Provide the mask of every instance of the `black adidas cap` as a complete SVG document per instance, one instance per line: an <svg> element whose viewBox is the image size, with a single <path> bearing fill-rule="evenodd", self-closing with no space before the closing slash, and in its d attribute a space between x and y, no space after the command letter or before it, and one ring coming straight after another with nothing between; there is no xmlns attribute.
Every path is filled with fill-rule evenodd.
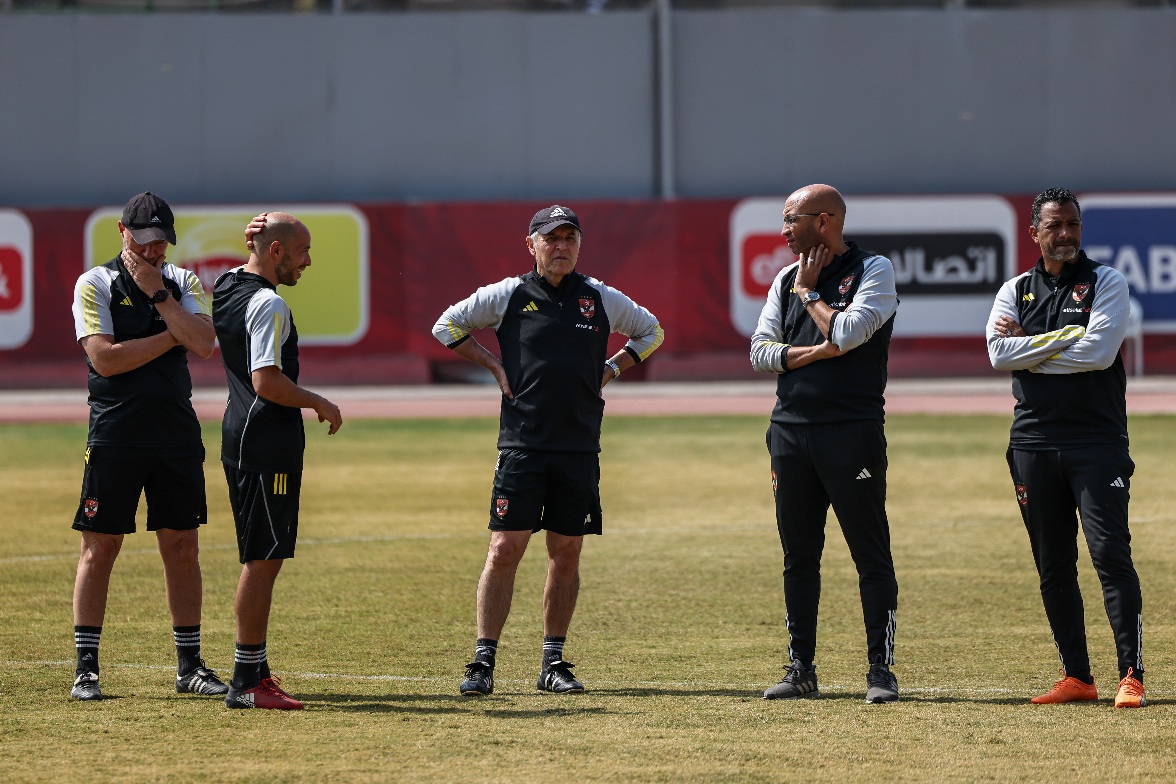
<svg viewBox="0 0 1176 784"><path fill-rule="evenodd" d="M176 235L174 229L174 217L170 207L163 199L149 192L145 192L133 197L124 207L122 215L122 223L130 232L136 243L143 245L165 239L172 245L176 245Z"/></svg>
<svg viewBox="0 0 1176 784"><path fill-rule="evenodd" d="M528 235L536 233L545 234L549 233L561 225L571 225L582 233L578 217L571 209L557 205L553 205L537 212L530 222Z"/></svg>

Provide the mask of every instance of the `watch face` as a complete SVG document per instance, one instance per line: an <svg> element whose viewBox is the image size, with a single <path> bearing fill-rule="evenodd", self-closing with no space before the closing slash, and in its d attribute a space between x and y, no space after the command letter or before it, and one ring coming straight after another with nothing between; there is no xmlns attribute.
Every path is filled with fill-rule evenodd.
<svg viewBox="0 0 1176 784"><path fill-rule="evenodd" d="M153 304L158 304L168 299L169 293L167 289L161 289L152 296L150 300Z"/></svg>

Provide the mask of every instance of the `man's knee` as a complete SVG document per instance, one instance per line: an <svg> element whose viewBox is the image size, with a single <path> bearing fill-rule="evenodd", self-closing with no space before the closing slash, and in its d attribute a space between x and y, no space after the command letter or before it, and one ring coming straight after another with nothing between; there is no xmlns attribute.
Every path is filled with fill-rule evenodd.
<svg viewBox="0 0 1176 784"><path fill-rule="evenodd" d="M487 556L487 567L493 569L512 569L518 565L524 555L529 538L529 532L497 531L492 533Z"/></svg>
<svg viewBox="0 0 1176 784"><path fill-rule="evenodd" d="M557 534L549 533L547 539L547 547L550 559L556 568L568 571L577 569L583 545L583 537L565 536Z"/></svg>
<svg viewBox="0 0 1176 784"><path fill-rule="evenodd" d="M168 529L162 529L157 532L158 545L162 558L169 563L193 563L198 562L199 550L198 529L184 530L180 531Z"/></svg>
<svg viewBox="0 0 1176 784"><path fill-rule="evenodd" d="M124 538L123 534L104 534L89 532L83 533L80 563L84 568L104 569L108 572L113 565L120 551Z"/></svg>

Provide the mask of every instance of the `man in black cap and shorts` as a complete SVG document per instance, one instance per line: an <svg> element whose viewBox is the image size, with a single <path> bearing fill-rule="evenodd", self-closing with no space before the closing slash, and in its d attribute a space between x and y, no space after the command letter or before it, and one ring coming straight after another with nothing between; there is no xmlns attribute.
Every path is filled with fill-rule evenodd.
<svg viewBox="0 0 1176 784"><path fill-rule="evenodd" d="M468 666L459 691L466 696L490 695L499 637L510 609L516 571L532 534L545 529L549 562L543 600L544 638L538 690L560 693L584 691L562 653L579 591L579 563L584 535L602 533L599 487L600 432L604 408L602 386L647 357L663 342L663 332L655 316L620 292L575 270L581 246L580 222L573 210L555 204L534 214L525 243L535 262L532 271L478 289L472 296L448 308L433 327L433 336L461 357L489 369L502 391L498 458L489 512L490 544L477 591L477 636L474 659ZM501 360L469 334L480 327L496 330ZM613 331L630 337L625 347L608 358L607 342Z"/></svg>
<svg viewBox="0 0 1176 784"><path fill-rule="evenodd" d="M82 491L73 526L83 536L73 598L77 668L71 697L85 701L100 700L98 653L111 573L126 534L135 532L138 500L145 491L148 507L147 530L155 532L164 567L167 595L178 659L176 690L181 693L224 694L228 689L200 657L202 580L198 556L198 528L207 517L200 425L191 403L191 380L186 359L189 351L206 360L212 353L215 338L208 299L196 275L165 262L166 245L176 243L173 215L165 200L145 192L127 202L118 225L124 247L118 257L81 275L75 287L73 301L74 332L87 357L90 416Z"/></svg>
<svg viewBox="0 0 1176 784"><path fill-rule="evenodd" d="M245 232L252 251L247 263L224 274L215 282L213 316L229 387L229 396L222 424L222 457L236 528L240 560L243 566L236 595L236 643L234 675L225 699L228 708L302 709L303 705L284 691L270 671L265 643L274 585L285 559L293 558L296 542L305 438L301 408L313 408L320 422L328 422L331 436L343 425L340 409L325 398L299 386L298 335L290 309L277 292L277 285L294 286L311 263L309 229L293 215L276 212L256 217Z"/></svg>

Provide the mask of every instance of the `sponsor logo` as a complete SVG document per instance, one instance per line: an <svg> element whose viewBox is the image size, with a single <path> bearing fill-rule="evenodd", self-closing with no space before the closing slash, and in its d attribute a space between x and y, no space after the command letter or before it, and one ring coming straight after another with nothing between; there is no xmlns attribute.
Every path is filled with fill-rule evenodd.
<svg viewBox="0 0 1176 784"><path fill-rule="evenodd" d="M369 243L367 217L360 210L345 204L299 205L282 210L297 215L312 230L315 259L329 259L329 267L310 267L299 286L282 288L281 295L296 315L301 346L352 345L364 338L369 329ZM250 255L243 244L243 229L260 210L281 210L282 206L176 207L175 222L178 244L167 253L167 261L198 276L202 290L193 293L210 304L214 281L226 272L246 263ZM122 206L96 209L88 218L85 230L85 269L101 265L120 252L120 236L116 229Z"/></svg>
<svg viewBox="0 0 1176 784"><path fill-rule="evenodd" d="M19 253L15 248L7 247L0 247L0 310L10 311L19 307L23 298L23 267Z"/></svg>
<svg viewBox="0 0 1176 784"><path fill-rule="evenodd" d="M771 480L773 496L775 497L777 495L778 487L778 478L776 472L773 470L771 473Z"/></svg>
<svg viewBox="0 0 1176 784"><path fill-rule="evenodd" d="M1113 487L1124 488L1125 484L1121 477L1117 477L1117 478L1109 484Z"/></svg>
<svg viewBox="0 0 1176 784"><path fill-rule="evenodd" d="M131 300L128 295L122 300L118 303L122 306L134 306Z"/></svg>
<svg viewBox="0 0 1176 784"><path fill-rule="evenodd" d="M597 326L586 324L575 324L574 326L577 328L593 331L599 331L599 327Z"/></svg>
<svg viewBox="0 0 1176 784"><path fill-rule="evenodd" d="M845 296L854 282L855 275L850 274L841 280L838 289L840 295Z"/></svg>
<svg viewBox="0 0 1176 784"><path fill-rule="evenodd" d="M504 519L508 513L509 504L509 500L504 498L499 498L495 500L496 509L495 510L496 514L499 519Z"/></svg>
<svg viewBox="0 0 1176 784"><path fill-rule="evenodd" d="M557 206L551 211L550 216L553 217L562 217L566 215L566 214L562 207Z"/></svg>
<svg viewBox="0 0 1176 784"><path fill-rule="evenodd" d="M847 199L845 234L861 249L887 257L893 265L897 292L902 301L894 326L895 337L982 335L995 295L1004 281L1015 275L1017 216L1006 198L985 195L961 197L862 197ZM748 338L754 333L770 287L781 270L797 262L780 233L784 198L749 198L737 204L730 217L730 316L737 331ZM838 279L843 300L848 300L858 279L847 281Z"/></svg>
<svg viewBox="0 0 1176 784"><path fill-rule="evenodd" d="M865 467L856 477L857 480L861 480L865 479L872 478L872 474Z"/></svg>
<svg viewBox="0 0 1176 784"><path fill-rule="evenodd" d="M591 320L595 314L595 307L596 303L594 299L589 297L582 297L579 301L581 315L587 320Z"/></svg>
<svg viewBox="0 0 1176 784"><path fill-rule="evenodd" d="M1022 484L1016 484L1015 489L1016 497L1019 504L1024 507L1028 502L1028 495L1026 486Z"/></svg>
<svg viewBox="0 0 1176 784"><path fill-rule="evenodd" d="M22 213L14 210L0 209L0 350L17 349L26 344L33 332L33 235L31 225Z"/></svg>
<svg viewBox="0 0 1176 784"><path fill-rule="evenodd" d="M533 300L521 309L521 312L536 312L539 310L537 305Z"/></svg>
<svg viewBox="0 0 1176 784"><path fill-rule="evenodd" d="M1031 292L1024 295L1022 299L1024 301L1031 302L1035 300L1035 295Z"/></svg>
<svg viewBox="0 0 1176 784"><path fill-rule="evenodd" d="M1088 308L1063 308L1061 312L1066 313L1090 313L1092 309Z"/></svg>
<svg viewBox="0 0 1176 784"><path fill-rule="evenodd" d="M1075 302L1082 302L1089 292L1090 284L1088 283L1081 284L1076 284L1073 288L1072 293L1072 297Z"/></svg>
<svg viewBox="0 0 1176 784"><path fill-rule="evenodd" d="M87 518L92 519L95 517L98 512L99 503L97 499L87 498L84 502L84 513Z"/></svg>

